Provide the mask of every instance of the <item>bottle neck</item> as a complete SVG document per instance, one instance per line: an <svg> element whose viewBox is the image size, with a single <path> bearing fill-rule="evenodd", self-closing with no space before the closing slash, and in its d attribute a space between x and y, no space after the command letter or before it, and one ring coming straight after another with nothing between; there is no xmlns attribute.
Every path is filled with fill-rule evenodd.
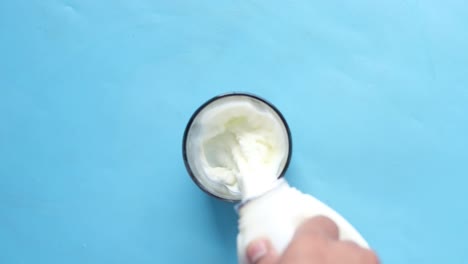
<svg viewBox="0 0 468 264"><path fill-rule="evenodd" d="M287 181L283 178L280 178L272 183L268 188L265 188L265 191L259 194L252 196L243 198L242 201L235 205L235 209L237 213L245 206L249 203L262 197L281 187L282 186L288 185Z"/></svg>

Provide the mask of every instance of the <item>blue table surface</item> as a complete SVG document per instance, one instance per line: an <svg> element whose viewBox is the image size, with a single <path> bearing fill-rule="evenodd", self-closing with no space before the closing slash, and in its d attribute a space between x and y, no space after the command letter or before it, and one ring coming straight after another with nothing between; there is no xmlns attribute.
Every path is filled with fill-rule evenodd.
<svg viewBox="0 0 468 264"><path fill-rule="evenodd" d="M254 0L250 1L76 0L19 0L0 2L0 264L104 263L236 263L235 243L237 217L231 205L208 197L189 179L182 161L181 146L183 130L193 111L206 100L220 93L239 91L255 93L274 103L283 113L291 127L294 144L292 163L286 176L292 184L326 202L350 220L363 234L385 263L468 263L467 229L468 138L468 1L433 1L305 1Z"/></svg>

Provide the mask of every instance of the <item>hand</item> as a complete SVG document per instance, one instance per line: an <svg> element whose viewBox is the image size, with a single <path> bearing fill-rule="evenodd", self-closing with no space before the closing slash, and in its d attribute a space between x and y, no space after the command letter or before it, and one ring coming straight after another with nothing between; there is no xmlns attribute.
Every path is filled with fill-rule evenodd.
<svg viewBox="0 0 468 264"><path fill-rule="evenodd" d="M308 264L312 263L317 264L378 264L380 263L375 253L368 249L362 248L355 243L350 241L342 241L338 240L339 234L338 228L334 222L326 217L320 216L305 221L297 230L289 245L285 250L283 254L279 255L268 240L264 239L253 241L247 248L247 257L251 264Z"/></svg>

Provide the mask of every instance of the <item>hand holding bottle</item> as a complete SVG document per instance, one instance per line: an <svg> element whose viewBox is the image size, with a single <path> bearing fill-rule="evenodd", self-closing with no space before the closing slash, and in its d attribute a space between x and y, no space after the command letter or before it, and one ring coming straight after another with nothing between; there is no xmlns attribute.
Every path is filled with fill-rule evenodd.
<svg viewBox="0 0 468 264"><path fill-rule="evenodd" d="M320 264L378 264L379 261L375 253L368 249L364 248L353 242L339 240L339 230L335 223L327 217L320 216L306 220L297 230L289 245L286 249L283 254L279 254L268 239L260 239L252 242L247 248L246 254L249 264L305 264L309 263Z"/></svg>
<svg viewBox="0 0 468 264"><path fill-rule="evenodd" d="M368 248L368 244L355 228L344 218L338 213L328 206L309 194L305 194L294 188L289 186L285 179L281 179L275 187L266 193L245 203L239 210L239 231L237 239L237 243L239 263L244 264L248 263L246 254L247 248L252 242L260 239L264 239L268 240L274 252L279 255L289 249L290 244L295 238L296 231L304 222L313 217L324 216L331 220L336 230L333 237L340 241L350 241L343 244L352 244L364 248Z"/></svg>

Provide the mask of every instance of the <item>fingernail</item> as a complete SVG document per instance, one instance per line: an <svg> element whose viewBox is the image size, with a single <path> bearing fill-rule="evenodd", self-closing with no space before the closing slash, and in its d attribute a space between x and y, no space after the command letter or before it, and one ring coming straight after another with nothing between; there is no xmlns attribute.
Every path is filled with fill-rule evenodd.
<svg viewBox="0 0 468 264"><path fill-rule="evenodd" d="M256 242L255 242L250 246L249 247L247 251L247 257L249 261L249 263L254 264L267 254L267 246L265 241L264 240L260 240Z"/></svg>

